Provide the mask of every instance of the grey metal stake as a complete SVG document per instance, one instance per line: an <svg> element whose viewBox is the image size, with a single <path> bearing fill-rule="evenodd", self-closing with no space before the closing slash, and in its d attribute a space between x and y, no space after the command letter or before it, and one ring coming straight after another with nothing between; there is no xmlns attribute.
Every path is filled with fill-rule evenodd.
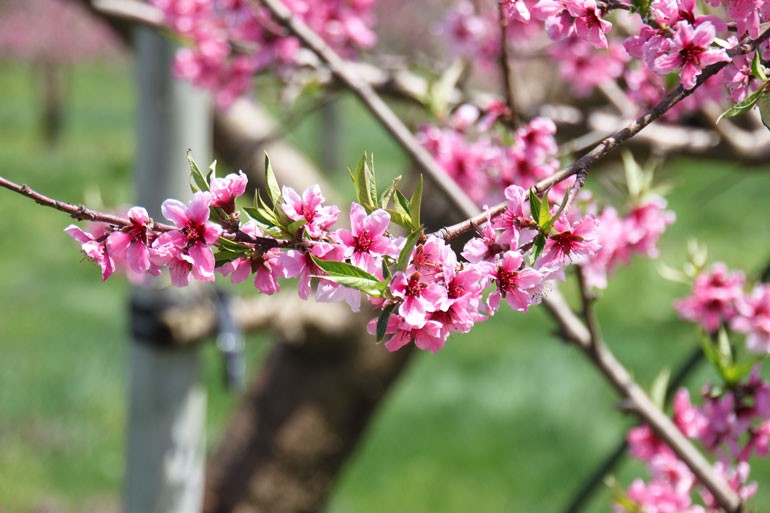
<svg viewBox="0 0 770 513"><path fill-rule="evenodd" d="M132 297L132 342L130 346L130 379L124 512L129 513L197 513L201 510L204 474L206 393L203 383L200 346L175 348L153 328L159 312L169 304L188 301L190 289L163 289L157 280L148 286L135 288ZM160 207L163 200L170 197L186 200L190 197L186 151L191 148L197 160L206 163L210 161L211 134L210 105L207 95L185 82L173 79L171 73L174 45L148 28L135 28L137 86L138 90L136 180L138 204L145 206L153 219L162 220Z"/></svg>

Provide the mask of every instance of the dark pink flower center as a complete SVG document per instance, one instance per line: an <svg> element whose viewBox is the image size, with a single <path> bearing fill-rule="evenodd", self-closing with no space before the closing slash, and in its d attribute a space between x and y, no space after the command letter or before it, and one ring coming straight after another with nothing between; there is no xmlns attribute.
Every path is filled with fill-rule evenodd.
<svg viewBox="0 0 770 513"><path fill-rule="evenodd" d="M549 236L553 242L555 247L565 255L569 256L574 247L580 242L584 240L582 237L571 232L565 232Z"/></svg>
<svg viewBox="0 0 770 513"><path fill-rule="evenodd" d="M703 48L689 44L680 50L679 54L684 64L689 63L699 65L700 61L700 57L703 52Z"/></svg>
<svg viewBox="0 0 770 513"><path fill-rule="evenodd" d="M507 271L500 267L498 269L496 282L498 289L503 297L506 297L507 293L517 289L519 272L517 271Z"/></svg>
<svg viewBox="0 0 770 513"><path fill-rule="evenodd" d="M199 242L205 243L205 227L202 225L187 225L181 230L187 239L186 247L190 247L194 245Z"/></svg>
<svg viewBox="0 0 770 513"><path fill-rule="evenodd" d="M455 279L449 284L448 291L448 297L451 299L455 299L461 297L465 295L465 290L463 286Z"/></svg>
<svg viewBox="0 0 770 513"><path fill-rule="evenodd" d="M406 286L404 294L407 297L421 297L424 289L427 288L427 284L419 281L420 277L420 273L414 273L410 278Z"/></svg>
<svg viewBox="0 0 770 513"><path fill-rule="evenodd" d="M372 244L372 238L367 230L361 230L358 236L354 237L354 247L356 252L364 253L368 252Z"/></svg>

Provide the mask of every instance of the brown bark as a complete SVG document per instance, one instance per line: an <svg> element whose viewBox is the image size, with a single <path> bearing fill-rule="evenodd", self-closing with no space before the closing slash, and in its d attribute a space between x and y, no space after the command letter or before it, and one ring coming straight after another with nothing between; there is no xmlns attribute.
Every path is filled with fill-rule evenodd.
<svg viewBox="0 0 770 513"><path fill-rule="evenodd" d="M210 462L205 495L204 513L238 512L301 513L320 511L342 467L358 444L375 409L407 363L412 352L389 353L366 333L363 323L370 315L354 316L345 330L334 332L311 330L298 339L275 344L238 408L216 453Z"/></svg>

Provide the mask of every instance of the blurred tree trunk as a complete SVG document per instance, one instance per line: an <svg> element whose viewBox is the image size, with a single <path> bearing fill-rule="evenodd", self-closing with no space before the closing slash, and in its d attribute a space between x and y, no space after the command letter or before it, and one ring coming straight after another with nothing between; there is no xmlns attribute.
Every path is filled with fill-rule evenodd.
<svg viewBox="0 0 770 513"><path fill-rule="evenodd" d="M41 94L40 104L42 108L41 119L41 131L44 140L49 147L54 147L59 141L63 126L64 116L65 74L62 64L48 60L40 63L39 67Z"/></svg>

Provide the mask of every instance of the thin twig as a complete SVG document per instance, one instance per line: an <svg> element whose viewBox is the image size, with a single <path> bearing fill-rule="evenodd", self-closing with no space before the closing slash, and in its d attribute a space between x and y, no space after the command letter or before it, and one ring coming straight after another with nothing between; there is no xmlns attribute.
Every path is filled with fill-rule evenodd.
<svg viewBox="0 0 770 513"><path fill-rule="evenodd" d="M539 194L551 188L556 184L582 172L587 173L596 162L600 160L616 147L637 134L646 127L691 94L709 78L717 73L729 63L718 62L703 69L696 81L696 85L691 89L686 89L680 85L651 109L631 122L621 129L604 139L590 151L569 165L533 186L534 193ZM450 239L468 232L484 223L487 216L487 211L457 224L442 228L436 232L435 236ZM755 41L749 41L730 50L727 54L734 55L751 52L758 45L770 37L770 29L766 29ZM507 203L503 202L490 208L488 212L491 217L495 217L505 211Z"/></svg>
<svg viewBox="0 0 770 513"><path fill-rule="evenodd" d="M122 217L93 210L88 208L83 205L77 205L53 199L35 191L26 185L20 185L0 176L0 186L29 198L33 200L40 205L52 208L68 214L72 217L79 220L84 221L100 222L123 227L132 225L132 222L127 218ZM159 223L151 223L152 228L157 231L162 232L176 230L176 227Z"/></svg>
<svg viewBox="0 0 770 513"><path fill-rule="evenodd" d="M501 53L499 59L503 77L503 83L506 101L509 110L508 117L512 127L516 127L519 121L515 98L516 98L512 66L509 55L509 48L507 39L508 31L508 22L505 15L503 3L498 1L498 8L500 35L500 45Z"/></svg>
<svg viewBox="0 0 770 513"><path fill-rule="evenodd" d="M561 327L561 335L567 340L574 342L594 363L597 368L629 404L632 408L653 430L660 439L667 444L690 469L701 484L711 492L717 502L726 512L733 513L741 511L741 500L722 478L715 473L712 466L675 425L653 402L609 349L600 337L593 337L589 329L574 313L556 289L542 302Z"/></svg>

